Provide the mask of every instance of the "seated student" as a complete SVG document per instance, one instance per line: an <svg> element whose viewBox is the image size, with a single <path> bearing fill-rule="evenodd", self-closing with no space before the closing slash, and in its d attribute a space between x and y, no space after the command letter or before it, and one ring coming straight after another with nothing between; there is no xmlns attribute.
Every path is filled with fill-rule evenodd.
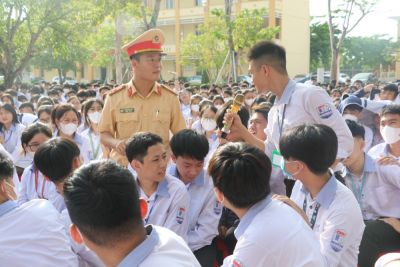
<svg viewBox="0 0 400 267"><path fill-rule="evenodd" d="M185 129L174 135L170 141L170 145L172 152L172 159L175 164L169 166L167 173L180 179L186 185L190 198L190 203L188 217L189 222L188 241L189 246L196 256L202 266L213 266L216 259L216 248L213 240L218 233L218 223L221 216L222 208L216 199L214 194L212 181L204 169L204 159L208 152L209 147L207 138L203 135L193 130Z"/></svg>
<svg viewBox="0 0 400 267"><path fill-rule="evenodd" d="M76 242L84 244L97 254L106 266L130 267L135 266L147 267L164 266L200 266L193 254L183 240L170 230L159 226L151 225L144 227L142 217L146 212L146 204L143 200L139 201L137 184L130 172L112 161L95 161L78 169L64 184L64 193L67 207L73 224L70 229L71 235Z"/></svg>
<svg viewBox="0 0 400 267"><path fill-rule="evenodd" d="M36 167L33 163L34 155L40 145L49 140L52 136L52 132L46 125L39 123L35 123L26 128L23 132L21 138L21 142L25 153L29 155L30 165L24 171L21 178L20 186L18 196L18 204L22 204L33 199L48 199L60 213L65 208L63 198L56 190L54 183L47 179L43 175Z"/></svg>
<svg viewBox="0 0 400 267"><path fill-rule="evenodd" d="M363 108L362 104L362 100L355 96L351 95L349 96L343 100L339 106L339 110L341 113L344 119L347 119L352 120L358 122L360 119L362 115ZM373 131L368 127L364 125L363 125L365 133L365 137L364 138L365 142L364 151L367 152L371 147L373 139Z"/></svg>
<svg viewBox="0 0 400 267"><path fill-rule="evenodd" d="M384 108L381 113L380 120L380 131L382 136L384 140L384 143L379 144L371 148L368 153L371 157L375 159L379 159L380 163L393 160L399 164L400 156L400 105L389 105Z"/></svg>
<svg viewBox="0 0 400 267"><path fill-rule="evenodd" d="M186 240L187 236L189 222L188 217L189 199L189 195L183 183L177 179L166 173L167 163L168 159L166 149L160 136L149 132L140 132L134 134L128 141L126 147L126 154L131 167L135 171L137 175L136 179L138 186L140 197L147 201L149 208L144 220L145 224L151 224L163 226L173 231Z"/></svg>
<svg viewBox="0 0 400 267"><path fill-rule="evenodd" d="M223 266L267 266L271 267L278 266L288 267L293 266L325 266L323 257L319 251L318 241L305 221L290 207L280 201L271 199L269 181L271 170L271 162L263 151L245 143L229 143L216 150L210 161L208 171L213 180L216 196L223 206L229 208L240 218L240 222L234 233L238 240L233 255L225 258Z"/></svg>
<svg viewBox="0 0 400 267"><path fill-rule="evenodd" d="M328 126L320 124L313 125L302 125L286 130L281 137L279 147L284 160L282 162L282 169L288 176L297 180L292 191L291 198L306 214L310 221L310 225L320 242L321 252L329 266L339 266L348 267L357 265L358 250L364 229L364 225L360 208L352 192L344 185L338 181L330 169L336 158L338 146L338 139L333 129Z"/></svg>
<svg viewBox="0 0 400 267"><path fill-rule="evenodd" d="M71 250L67 236L63 230L63 225L59 218L59 214L49 202L45 200L35 200L19 205L15 202L11 200L12 187L13 165L12 161L0 154L0 252L0 266L7 266L19 267L30 266L65 266L74 267L78 266L77 258Z"/></svg>
<svg viewBox="0 0 400 267"><path fill-rule="evenodd" d="M48 180L54 183L57 190L63 197L64 194L63 189L65 180L71 175L73 171L79 167L82 163L79 148L72 140L65 138L55 138L47 141L39 147L34 156L34 163L38 170L49 179ZM73 250L79 257L80 264L84 264L88 263L91 266L103 266L100 260L92 251L88 250L85 246L77 244L71 240L70 240ZM61 218L64 225L64 229L69 235L69 229L71 222L68 212L64 205L64 208L61 212Z"/></svg>

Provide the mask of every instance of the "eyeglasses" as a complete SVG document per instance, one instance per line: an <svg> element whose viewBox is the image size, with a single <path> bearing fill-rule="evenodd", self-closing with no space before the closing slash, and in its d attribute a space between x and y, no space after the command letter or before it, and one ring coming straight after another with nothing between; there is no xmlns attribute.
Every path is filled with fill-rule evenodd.
<svg viewBox="0 0 400 267"><path fill-rule="evenodd" d="M37 149L37 148L41 145L37 143L34 143L26 145L29 147L31 151L36 151Z"/></svg>

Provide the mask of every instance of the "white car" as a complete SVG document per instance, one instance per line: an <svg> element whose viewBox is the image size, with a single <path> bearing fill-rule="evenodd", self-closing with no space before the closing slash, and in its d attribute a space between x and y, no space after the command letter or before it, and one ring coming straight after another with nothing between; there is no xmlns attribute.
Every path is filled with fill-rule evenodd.
<svg viewBox="0 0 400 267"><path fill-rule="evenodd" d="M62 77L63 81L64 79L64 84L74 85L77 84L76 80L70 77L65 77L67 78ZM54 78L53 76L52 83L57 83L59 86L60 82L59 76L55 76Z"/></svg>

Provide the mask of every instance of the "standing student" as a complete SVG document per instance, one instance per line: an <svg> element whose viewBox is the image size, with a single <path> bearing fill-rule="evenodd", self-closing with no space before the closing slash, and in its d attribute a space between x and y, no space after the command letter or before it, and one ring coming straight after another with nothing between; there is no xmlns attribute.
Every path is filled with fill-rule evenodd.
<svg viewBox="0 0 400 267"><path fill-rule="evenodd" d="M186 188L183 183L174 177L166 173L167 163L168 160L166 148L160 136L147 132L134 134L127 142L126 150L126 154L130 164L130 168L134 170L137 174L136 179L138 186L140 197L147 201L149 208L144 220L145 224L152 224L166 227L179 235L186 240L187 236L189 222L188 217L189 201L189 196Z"/></svg>
<svg viewBox="0 0 400 267"><path fill-rule="evenodd" d="M319 240L321 252L329 266L357 267L357 257L364 228L364 224L360 208L352 192L344 185L337 181L330 168L337 157L338 139L333 129L325 125L320 124L310 125L304 124L285 131L281 138L279 147L284 160L281 161L281 166L284 173L296 181L290 198L304 211L308 218L312 229Z"/></svg>
<svg viewBox="0 0 400 267"><path fill-rule="evenodd" d="M325 266L325 262L319 250L318 241L305 221L290 207L277 200L271 199L269 181L271 170L271 163L263 151L245 143L229 143L218 148L211 158L208 171L213 180L216 197L223 205L231 210L240 218L240 222L235 231L235 235L238 240L232 256L226 257L222 266L243 266L262 267L267 266L271 267L278 266L294 267L309 266Z"/></svg>
<svg viewBox="0 0 400 267"><path fill-rule="evenodd" d="M163 227L152 225L143 226L142 216L146 211L146 203L139 199L137 184L133 176L124 168L111 161L101 161L91 163L80 168L73 175L65 184L64 191L67 207L72 220L71 233L72 238L78 243L85 244L99 256L106 266L130 267L135 266L145 267L166 266L197 267L199 264L183 240L173 232Z"/></svg>
<svg viewBox="0 0 400 267"><path fill-rule="evenodd" d="M182 181L186 187L190 197L190 205L188 210L189 230L187 234L189 246L202 266L213 266L216 259L216 247L213 241L218 233L218 225L222 211L222 207L215 198L211 176L210 178L204 169L205 158L209 149L207 138L203 135L193 130L186 129L179 132L173 136L170 142L170 146L172 151L172 159L174 164L169 166L167 173Z"/></svg>

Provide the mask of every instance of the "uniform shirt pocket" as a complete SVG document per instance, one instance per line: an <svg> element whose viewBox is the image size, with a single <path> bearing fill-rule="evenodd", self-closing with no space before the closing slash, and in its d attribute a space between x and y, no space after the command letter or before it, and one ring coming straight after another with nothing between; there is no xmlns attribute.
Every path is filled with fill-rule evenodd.
<svg viewBox="0 0 400 267"><path fill-rule="evenodd" d="M139 131L140 129L140 124L139 117L137 112L134 112L130 113L119 113L116 119L117 137L118 138L122 138L120 139L128 138L134 133Z"/></svg>

